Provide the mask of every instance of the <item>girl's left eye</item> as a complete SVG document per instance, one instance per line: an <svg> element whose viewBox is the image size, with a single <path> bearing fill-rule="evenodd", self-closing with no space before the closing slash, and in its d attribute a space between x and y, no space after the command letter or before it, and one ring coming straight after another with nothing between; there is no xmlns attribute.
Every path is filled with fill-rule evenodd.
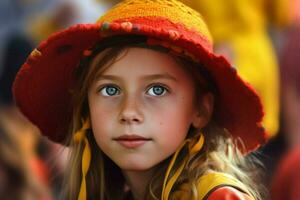
<svg viewBox="0 0 300 200"><path fill-rule="evenodd" d="M155 85L155 86L150 87L147 92L149 94L152 96L162 96L166 94L167 91L168 93L168 90L163 86L159 85Z"/></svg>

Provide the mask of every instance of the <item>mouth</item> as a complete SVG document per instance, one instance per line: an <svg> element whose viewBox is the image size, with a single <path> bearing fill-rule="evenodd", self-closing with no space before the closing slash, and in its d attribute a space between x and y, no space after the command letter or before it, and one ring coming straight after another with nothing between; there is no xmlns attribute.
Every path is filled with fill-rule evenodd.
<svg viewBox="0 0 300 200"><path fill-rule="evenodd" d="M144 137L137 135L122 135L122 136L115 138L114 137L114 141L116 141L121 145L126 148L133 149L133 148L137 148L152 140L152 139Z"/></svg>

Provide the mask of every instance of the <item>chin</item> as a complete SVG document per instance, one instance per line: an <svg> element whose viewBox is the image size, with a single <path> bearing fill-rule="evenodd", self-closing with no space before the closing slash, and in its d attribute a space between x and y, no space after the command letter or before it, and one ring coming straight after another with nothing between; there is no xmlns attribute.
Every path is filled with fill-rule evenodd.
<svg viewBox="0 0 300 200"><path fill-rule="evenodd" d="M131 171L146 171L154 167L155 165L139 162L127 162L123 163L116 163L122 170Z"/></svg>

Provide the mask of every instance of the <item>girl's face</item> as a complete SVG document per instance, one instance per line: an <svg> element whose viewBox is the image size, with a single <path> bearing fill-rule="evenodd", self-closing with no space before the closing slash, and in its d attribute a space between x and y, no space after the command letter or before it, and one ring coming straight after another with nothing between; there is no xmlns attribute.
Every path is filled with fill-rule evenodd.
<svg viewBox="0 0 300 200"><path fill-rule="evenodd" d="M190 126L193 124L195 127L200 128L204 126L207 120L199 114L195 104L195 84L189 73L184 70L171 56L153 50L141 48L129 48L118 57L117 61L100 74L91 85L88 92L88 99L92 128L97 143L103 152L123 170L147 170L153 167L174 153L186 137Z"/></svg>

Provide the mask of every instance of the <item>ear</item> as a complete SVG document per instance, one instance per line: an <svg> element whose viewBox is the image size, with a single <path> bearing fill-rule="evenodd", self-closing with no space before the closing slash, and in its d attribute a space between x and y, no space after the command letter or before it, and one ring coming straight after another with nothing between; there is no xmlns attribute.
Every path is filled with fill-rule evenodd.
<svg viewBox="0 0 300 200"><path fill-rule="evenodd" d="M198 108L193 119L192 124L195 128L200 129L204 127L210 120L213 112L214 106L214 97L212 93L207 93L202 96L200 106L198 103L197 108Z"/></svg>

